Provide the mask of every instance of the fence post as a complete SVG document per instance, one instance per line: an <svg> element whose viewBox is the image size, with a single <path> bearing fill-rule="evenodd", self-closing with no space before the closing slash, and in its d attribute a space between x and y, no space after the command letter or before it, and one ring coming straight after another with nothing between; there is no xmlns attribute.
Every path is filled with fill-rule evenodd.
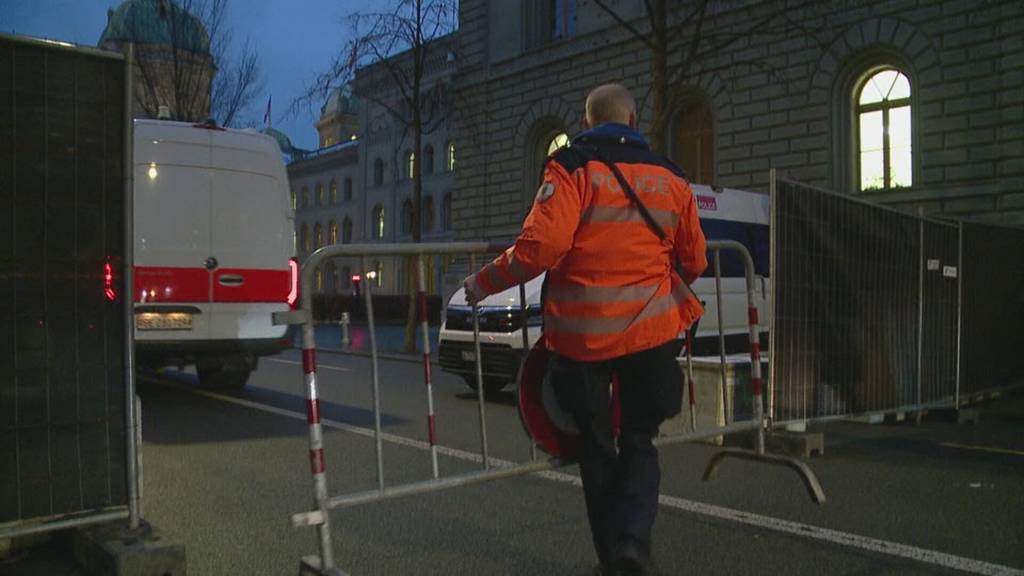
<svg viewBox="0 0 1024 576"><path fill-rule="evenodd" d="M422 253L417 258L417 296L419 308L419 313L423 337L423 359L424 381L427 393L428 407L427 421L428 425L428 436L431 453L433 478L439 478L437 438L434 407L430 355L430 336L428 320L425 274Z"/></svg>
<svg viewBox="0 0 1024 576"><path fill-rule="evenodd" d="M372 393L373 397L375 450L377 470L378 489L382 492L384 491L384 477L382 447L380 411L379 374L376 336L375 331L375 321L372 303L371 286L372 282L367 282L363 290L371 348ZM364 255L361 259L361 265L365 274L368 264L367 260Z"/></svg>
<svg viewBox="0 0 1024 576"><path fill-rule="evenodd" d="M922 406L923 364L923 346L924 294L925 256L925 223L923 219L923 208L918 208L919 224L919 242L918 315L917 338L917 391L916 404L918 408L914 418L919 425L922 417Z"/></svg>
<svg viewBox="0 0 1024 576"><path fill-rule="evenodd" d="M476 368L478 402L482 460L484 470L489 469L488 447L485 412L485 388L482 370L482 358L480 346L480 331L479 326L478 303L473 303L471 310L474 339L474 348ZM476 253L470 253L470 270L477 270Z"/></svg>
<svg viewBox="0 0 1024 576"><path fill-rule="evenodd" d="M350 312L342 312L340 320L341 340L341 345L343 349L347 349L350 345Z"/></svg>
<svg viewBox="0 0 1024 576"><path fill-rule="evenodd" d="M730 420L730 416L726 366L726 355L724 329L723 310L721 281L720 248L714 251L714 268L716 292L716 310L720 357L720 371L723 417L724 424L729 424Z"/></svg>

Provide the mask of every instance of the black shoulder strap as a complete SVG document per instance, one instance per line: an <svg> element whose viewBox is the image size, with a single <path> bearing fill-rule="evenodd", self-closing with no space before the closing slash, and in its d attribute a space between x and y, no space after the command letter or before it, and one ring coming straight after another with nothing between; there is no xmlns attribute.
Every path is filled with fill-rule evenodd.
<svg viewBox="0 0 1024 576"><path fill-rule="evenodd" d="M668 239L665 233L657 223L647 208L640 199L620 170L614 163L608 160L596 146L573 144L571 148L574 148L585 157L593 157L608 167L615 177L623 190L635 205L648 226L662 241L668 241L671 246L673 241ZM675 270L683 284L701 305L703 309L703 304L683 278L681 263L678 254L673 247L672 254Z"/></svg>

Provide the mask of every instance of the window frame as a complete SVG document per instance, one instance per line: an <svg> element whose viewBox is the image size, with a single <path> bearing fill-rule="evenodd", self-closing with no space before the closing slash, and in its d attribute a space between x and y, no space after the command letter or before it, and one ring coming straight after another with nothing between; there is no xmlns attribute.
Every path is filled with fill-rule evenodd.
<svg viewBox="0 0 1024 576"><path fill-rule="evenodd" d="M852 129L854 142L852 151L855 155L854 170L857 193L870 194L908 189L913 187L915 180L914 158L915 154L914 135L916 124L914 120L914 88L909 76L897 67L889 65L884 65L866 69L855 84L851 99L853 116ZM860 123L862 115L877 111L882 111L882 139L883 187L876 189L862 189L862 173L861 142L862 138ZM911 161L910 186L894 187L891 182L892 177L890 135L890 110L904 107L909 107L911 118L910 132L911 150ZM896 100L888 100L867 104L860 104L860 97L870 81L878 75L887 71L893 71L905 78L910 86L910 95Z"/></svg>

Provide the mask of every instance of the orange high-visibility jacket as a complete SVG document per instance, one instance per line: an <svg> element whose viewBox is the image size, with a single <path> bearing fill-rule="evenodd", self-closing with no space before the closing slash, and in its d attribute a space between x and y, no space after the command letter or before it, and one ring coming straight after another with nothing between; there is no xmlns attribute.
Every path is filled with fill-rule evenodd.
<svg viewBox="0 0 1024 576"><path fill-rule="evenodd" d="M473 279L483 292L491 295L548 271L544 311L544 331L547 347L558 354L584 362L613 358L655 347L681 335L700 315L703 308L683 283L692 284L707 267L706 246L694 197L680 169L651 150L639 134L621 125L607 124L581 134L572 142L599 148L605 160L614 162L672 243L661 241L643 218L606 164L575 151L572 146L559 150L548 161L531 210L514 245L480 271ZM672 249L678 254L684 278L674 273Z"/></svg>

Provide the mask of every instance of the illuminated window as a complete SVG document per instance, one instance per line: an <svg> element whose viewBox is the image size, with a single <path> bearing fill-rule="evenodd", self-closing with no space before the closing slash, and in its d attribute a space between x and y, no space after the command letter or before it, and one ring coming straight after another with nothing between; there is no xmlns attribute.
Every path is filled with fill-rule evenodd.
<svg viewBox="0 0 1024 576"><path fill-rule="evenodd" d="M295 211L297 207L297 194L293 188L290 192L290 206L292 211Z"/></svg>
<svg viewBox="0 0 1024 576"><path fill-rule="evenodd" d="M374 270L373 270L375 278L373 278L375 284L378 288L382 286L383 274L383 264L381 260L375 261Z"/></svg>
<svg viewBox="0 0 1024 576"><path fill-rule="evenodd" d="M316 183L316 198L317 206L322 206L326 205L325 199L324 186L320 183Z"/></svg>
<svg viewBox="0 0 1024 576"><path fill-rule="evenodd" d="M446 231L451 230L452 224L452 194L449 192L444 195L442 206L442 213L441 217L442 225L442 229Z"/></svg>
<svg viewBox="0 0 1024 576"><path fill-rule="evenodd" d="M323 227L318 223L314 226L315 245L317 249L324 246L324 234Z"/></svg>
<svg viewBox="0 0 1024 576"><path fill-rule="evenodd" d="M337 182L333 179L332 179L329 186L329 192L330 204L334 206L337 202L338 198Z"/></svg>
<svg viewBox="0 0 1024 576"><path fill-rule="evenodd" d="M342 229L342 242L347 244L352 242L353 228L352 222L350 218L346 217L343 222Z"/></svg>
<svg viewBox="0 0 1024 576"><path fill-rule="evenodd" d="M549 156L559 149L568 145L569 143L569 139L568 135L562 132L555 135L548 144L547 149L547 155Z"/></svg>
<svg viewBox="0 0 1024 576"><path fill-rule="evenodd" d="M432 196L426 196L422 198L421 213L422 214L421 223L422 233L429 233L433 232L434 226L434 204Z"/></svg>
<svg viewBox="0 0 1024 576"><path fill-rule="evenodd" d="M314 281L314 287L315 291L319 292L323 292L324 280L324 275L323 270L319 267L315 268Z"/></svg>
<svg viewBox="0 0 1024 576"><path fill-rule="evenodd" d="M454 142L449 142L447 146L447 159L446 164L448 172L453 172L455 168L455 146Z"/></svg>
<svg viewBox="0 0 1024 576"><path fill-rule="evenodd" d="M346 178L344 182L343 197L344 201L348 202L352 201L353 195L353 184L351 178Z"/></svg>
<svg viewBox="0 0 1024 576"><path fill-rule="evenodd" d="M892 189L912 186L912 170L911 86L907 77L897 69L887 68L871 73L859 86L856 95L856 105L859 181L860 190L864 191Z"/></svg>
<svg viewBox="0 0 1024 576"><path fill-rule="evenodd" d="M408 151L406 155L407 161L407 176L410 180L414 178L416 161L416 156L414 152Z"/></svg>
<svg viewBox="0 0 1024 576"><path fill-rule="evenodd" d="M407 235L412 233L413 221L413 204L411 199L407 199L402 203L401 214L401 233Z"/></svg>
<svg viewBox="0 0 1024 576"><path fill-rule="evenodd" d="M385 213L382 205L379 204L374 207L373 212L374 234L374 238L383 240L385 232Z"/></svg>
<svg viewBox="0 0 1024 576"><path fill-rule="evenodd" d="M384 164L382 159L378 158L374 161L374 166L373 181L375 186L379 186L383 185L384 173Z"/></svg>
<svg viewBox="0 0 1024 576"><path fill-rule="evenodd" d="M433 146L428 144L424 149L423 154L423 168L424 173L429 175L434 173L434 151Z"/></svg>
<svg viewBox="0 0 1024 576"><path fill-rule="evenodd" d="M329 233L328 231L329 244L333 245L338 243L338 226L335 220L331 220L328 227Z"/></svg>

